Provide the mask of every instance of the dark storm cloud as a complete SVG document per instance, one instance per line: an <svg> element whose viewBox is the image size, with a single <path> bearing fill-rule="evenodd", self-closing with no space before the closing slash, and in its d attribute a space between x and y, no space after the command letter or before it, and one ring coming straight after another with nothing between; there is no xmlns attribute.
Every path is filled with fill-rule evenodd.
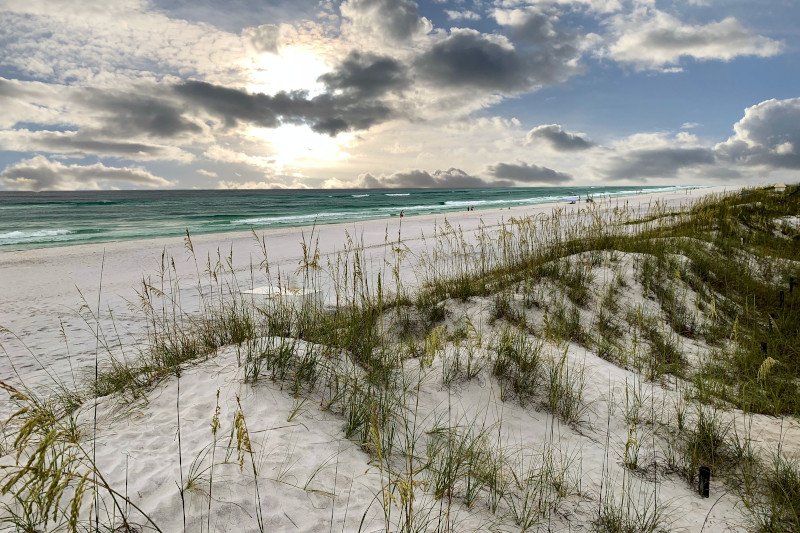
<svg viewBox="0 0 800 533"><path fill-rule="evenodd" d="M280 92L274 95L268 95L260 93L249 93L242 90L196 81L190 81L174 86L175 93L186 102L202 109L219 118L228 126L234 126L241 122L269 128L274 128L283 123L308 123L314 131L331 135L344 131L359 129L366 129L391 117L392 110L382 102L365 99L351 95L338 95L324 94L310 98L306 91Z"/></svg>
<svg viewBox="0 0 800 533"><path fill-rule="evenodd" d="M715 161L714 152L706 148L658 148L654 149L636 150L612 158L610 165L603 170L604 174L611 179L625 179L669 177L674 177L680 169L702 165L712 165Z"/></svg>
<svg viewBox="0 0 800 533"><path fill-rule="evenodd" d="M572 176L546 167L522 162L516 163L498 163L489 167L488 172L497 178L510 180L527 183L534 183L557 184L564 183L572 180Z"/></svg>
<svg viewBox="0 0 800 533"><path fill-rule="evenodd" d="M358 181L359 186L367 188L473 188L492 186L512 186L512 182L505 180L500 180L488 182L478 177L470 175L460 169L452 168L446 170L438 170L432 173L424 170L412 170L398 172L388 175L375 176L371 174L360 175Z"/></svg>
<svg viewBox="0 0 800 533"><path fill-rule="evenodd" d="M456 29L446 38L436 43L418 57L414 64L419 75L423 78L440 85L460 87L467 86L503 93L514 93L529 90L539 85L561 81L577 70L574 61L579 55L578 49L573 45L574 37L556 30L550 20L547 31L541 30L534 34L534 30L524 26L511 26L512 33L523 32L529 37L516 42L515 46L496 37L489 36L472 29Z"/></svg>
<svg viewBox="0 0 800 533"><path fill-rule="evenodd" d="M103 111L106 115L101 119L104 123L103 131L106 135L123 137L144 134L149 136L166 138L179 136L185 134L196 134L201 132L202 128L185 117L183 108L174 101L153 96L144 96L133 93L110 93L96 88L79 94L76 99L85 106L97 111Z"/></svg>
<svg viewBox="0 0 800 533"><path fill-rule="evenodd" d="M405 88L409 85L407 70L403 64L390 57L371 54L363 54L353 50L347 57L334 71L320 77L319 80L325 84L329 91L343 91L364 98L373 98L389 92Z"/></svg>
<svg viewBox="0 0 800 533"><path fill-rule="evenodd" d="M558 124L536 126L527 135L528 142L537 139L543 139L549 142L552 147L559 151L576 151L588 149L594 146L594 143L578 135L567 132Z"/></svg>
<svg viewBox="0 0 800 533"><path fill-rule="evenodd" d="M66 102L72 114L68 120L80 125L79 131L63 132L50 120L38 121L48 133L19 130L18 137L39 145L32 150L59 148L58 153L93 152L116 156L134 155L154 157L161 149L141 139L168 140L184 143L209 134L214 122L204 123L209 115L227 128L241 123L271 128L285 124L307 124L315 131L330 135L352 130L363 130L394 116L393 110L376 96L405 84L402 67L388 58L358 55L350 57L341 70L334 71L327 81L343 89L335 94L329 92L311 97L304 91L285 92L269 95L198 81L187 81L172 85L156 84L133 86L127 91L61 86L44 89L38 85L19 88L20 84L0 78L0 98L10 100L9 106L49 110Z"/></svg>
<svg viewBox="0 0 800 533"><path fill-rule="evenodd" d="M474 30L461 29L453 32L450 36L438 42L416 59L415 66L421 76L444 86L470 86L506 92L511 92L524 89L529 85L527 66L516 50L489 38Z"/></svg>

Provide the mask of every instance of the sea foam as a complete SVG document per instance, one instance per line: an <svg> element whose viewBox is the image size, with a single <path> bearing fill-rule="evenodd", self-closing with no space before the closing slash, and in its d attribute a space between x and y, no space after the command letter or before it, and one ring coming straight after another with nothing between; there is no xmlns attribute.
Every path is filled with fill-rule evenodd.
<svg viewBox="0 0 800 533"><path fill-rule="evenodd" d="M55 241L64 239L59 238L72 234L74 232L64 229L55 229L51 230L35 230L25 231L17 230L8 232L0 233L0 244L18 244Z"/></svg>

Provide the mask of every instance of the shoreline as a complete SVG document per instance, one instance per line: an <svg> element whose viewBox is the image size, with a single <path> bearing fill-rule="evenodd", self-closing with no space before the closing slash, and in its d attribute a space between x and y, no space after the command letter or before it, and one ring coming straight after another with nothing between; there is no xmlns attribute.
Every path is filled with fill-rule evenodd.
<svg viewBox="0 0 800 533"><path fill-rule="evenodd" d="M253 232L265 237L271 237L312 230L345 230L358 226L380 224L384 226L397 225L402 221L404 228L412 229L416 226L438 221L493 219L495 225L503 219L502 214L508 213L528 216L530 211L538 212L559 207L576 210L587 205L583 200L574 205L560 200L503 207L476 207L475 211L451 210L417 215L409 214L402 218L395 215L338 222L278 227L253 227L215 232L208 232L191 234L192 242L206 244L211 241L235 241L243 238L252 239ZM82 243L68 243L14 250L0 250L0 266L11 256L23 256L27 255L44 257L65 253L72 255L82 252L96 253L110 247L116 250L129 249L137 249L145 243L161 248L184 242L185 234L180 235L145 237L129 239ZM739 186L697 186L650 193L645 191L627 195L607 196L596 202L598 206L623 203L636 198L647 198L649 203L659 198L680 196L685 198L724 193L728 191L743 188ZM403 209L398 206L398 212Z"/></svg>

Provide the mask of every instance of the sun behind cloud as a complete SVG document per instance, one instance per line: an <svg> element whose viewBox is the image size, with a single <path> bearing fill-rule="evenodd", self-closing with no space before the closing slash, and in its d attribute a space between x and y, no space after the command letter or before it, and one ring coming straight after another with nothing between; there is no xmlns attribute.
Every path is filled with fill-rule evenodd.
<svg viewBox="0 0 800 533"><path fill-rule="evenodd" d="M330 71L330 66L325 62L324 58L316 54L313 49L302 45L281 48L278 53L264 52L257 52L254 57L249 58L249 73L250 83L246 86L250 92L257 93L273 94L279 91L292 91L301 90L308 91L309 95L313 96L324 92L324 85L318 81L319 77Z"/></svg>
<svg viewBox="0 0 800 533"><path fill-rule="evenodd" d="M267 143L274 153L271 157L276 167L284 171L299 167L314 168L322 168L329 167L334 163L343 161L351 157L346 148L352 145L356 135L348 133L341 133L334 137L314 132L308 125L300 125L286 124L276 128L250 127L247 131L247 137Z"/></svg>

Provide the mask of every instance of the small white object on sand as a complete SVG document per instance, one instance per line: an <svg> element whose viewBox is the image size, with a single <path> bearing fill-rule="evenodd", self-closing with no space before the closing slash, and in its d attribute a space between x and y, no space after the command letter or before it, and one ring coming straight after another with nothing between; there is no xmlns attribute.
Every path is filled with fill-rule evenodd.
<svg viewBox="0 0 800 533"><path fill-rule="evenodd" d="M323 291L290 287L270 286L262 286L247 290L243 290L241 294L253 296L253 301L268 304L287 304L293 307L300 308L308 305L321 307L324 304L322 292Z"/></svg>

